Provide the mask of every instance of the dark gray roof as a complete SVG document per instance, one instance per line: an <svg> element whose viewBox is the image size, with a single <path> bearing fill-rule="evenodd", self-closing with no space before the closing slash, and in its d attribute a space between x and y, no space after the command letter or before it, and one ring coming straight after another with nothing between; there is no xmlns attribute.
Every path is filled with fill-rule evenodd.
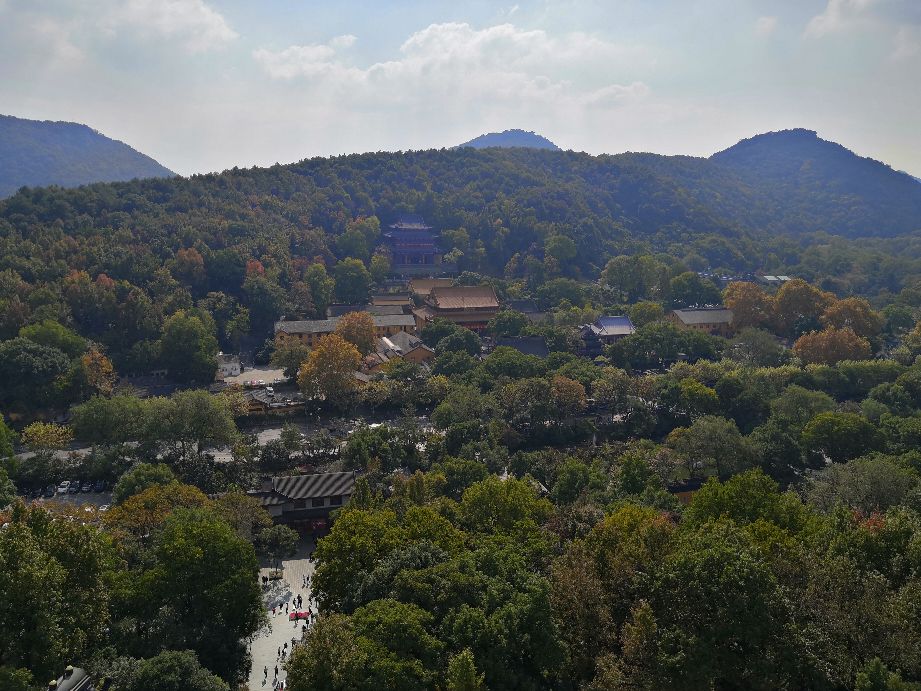
<svg viewBox="0 0 921 691"><path fill-rule="evenodd" d="M325 320L308 320L286 321L275 322L275 333L329 333L334 332L338 319L327 319Z"/></svg>
<svg viewBox="0 0 921 691"><path fill-rule="evenodd" d="M393 335L385 337L378 340L378 347L387 347L388 341L396 347L400 352L404 354L419 346L426 347L420 338L406 332L399 332Z"/></svg>
<svg viewBox="0 0 921 691"><path fill-rule="evenodd" d="M275 323L275 333L285 332L290 334L309 333L332 333L335 329L340 317L321 320L281 321ZM389 315L372 315L373 320L376 327L415 327L415 320L413 316L400 313Z"/></svg>
<svg viewBox="0 0 921 691"><path fill-rule="evenodd" d="M597 333L602 336L614 336L629 335L634 333L635 329L629 317L625 316L603 316L596 320L594 325L597 329Z"/></svg>
<svg viewBox="0 0 921 691"><path fill-rule="evenodd" d="M93 691L94 685L92 679L84 669L80 668L73 668L71 672L66 672L63 676L58 679L56 688L60 691Z"/></svg>
<svg viewBox="0 0 921 691"><path fill-rule="evenodd" d="M497 347L502 346L510 347L526 355L533 355L541 358L545 358L550 354L544 338L540 337L505 337L503 338L498 338L496 342Z"/></svg>
<svg viewBox="0 0 921 691"><path fill-rule="evenodd" d="M504 308L526 314L540 312L539 308L535 300L529 299L513 299L505 302Z"/></svg>
<svg viewBox="0 0 921 691"><path fill-rule="evenodd" d="M403 314L403 309L401 305L342 305L332 304L327 309L327 316L330 318L337 318L352 312L366 312L374 316L381 316L398 315Z"/></svg>
<svg viewBox="0 0 921 691"><path fill-rule="evenodd" d="M685 324L704 324L731 323L733 314L730 309L719 307L708 307L706 308L692 308L676 309L673 312L680 321Z"/></svg>
<svg viewBox="0 0 921 691"><path fill-rule="evenodd" d="M302 475L274 477L272 481L274 492L290 499L300 499L347 495L351 495L355 482L355 474L351 472L337 472L335 473L321 473Z"/></svg>

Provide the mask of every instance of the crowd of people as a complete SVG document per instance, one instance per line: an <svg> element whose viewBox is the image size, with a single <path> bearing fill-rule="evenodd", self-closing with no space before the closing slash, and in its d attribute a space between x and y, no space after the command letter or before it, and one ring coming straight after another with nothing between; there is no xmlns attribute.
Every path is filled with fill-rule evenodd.
<svg viewBox="0 0 921 691"><path fill-rule="evenodd" d="M273 676L272 687L273 691L280 691L286 688L286 681L280 679L279 674L285 661L293 651L295 647L302 643L303 638L316 619L315 609L316 605L312 602L310 592L311 576L307 574L302 574L300 586L303 592L291 597L290 601L286 598L284 602L273 603L269 609L272 619L278 616L287 616L293 623L294 630L300 628L300 636L292 636L290 640L277 648ZM266 663L263 669L263 686L268 684L268 676L270 669ZM269 589L270 580L267 576L262 576L263 589Z"/></svg>

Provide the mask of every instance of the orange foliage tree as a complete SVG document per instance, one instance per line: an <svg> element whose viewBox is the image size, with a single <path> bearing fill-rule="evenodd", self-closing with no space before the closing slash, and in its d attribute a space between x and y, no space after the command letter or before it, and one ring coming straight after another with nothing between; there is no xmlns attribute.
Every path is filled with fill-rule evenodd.
<svg viewBox="0 0 921 691"><path fill-rule="evenodd" d="M733 327L739 329L750 327L760 328L769 325L772 320L774 312L774 299L755 283L739 281L729 283L723 294L724 305L733 311Z"/></svg>
<svg viewBox="0 0 921 691"><path fill-rule="evenodd" d="M879 314L873 310L866 299L854 297L849 297L832 303L825 311L821 318L822 324L827 327L838 329L850 328L859 336L866 338L876 337L882 329L882 320Z"/></svg>
<svg viewBox="0 0 921 691"><path fill-rule="evenodd" d="M87 385L92 389L106 396L112 394L116 378L115 371L111 360L95 347L93 347L81 357L81 366Z"/></svg>
<svg viewBox="0 0 921 691"><path fill-rule="evenodd" d="M808 333L799 338L793 346L794 353L806 364L827 364L832 365L843 360L861 360L868 359L871 355L871 348L868 340L858 335L850 328L840 329L828 328L823 331Z"/></svg>
<svg viewBox="0 0 921 691"><path fill-rule="evenodd" d="M834 295L821 290L801 279L794 279L785 283L778 291L775 297L775 322L779 333L786 335L793 335L801 325L818 324L820 318L835 300Z"/></svg>
<svg viewBox="0 0 921 691"><path fill-rule="evenodd" d="M335 405L344 405L350 400L357 387L357 380L353 377L361 362L361 357L357 348L338 334L329 334L319 340L306 361L301 365L297 378L300 387L308 397L319 397Z"/></svg>
<svg viewBox="0 0 921 691"><path fill-rule="evenodd" d="M356 347L361 355L365 356L374 351L376 340L374 319L368 312L350 312L341 317L334 332Z"/></svg>

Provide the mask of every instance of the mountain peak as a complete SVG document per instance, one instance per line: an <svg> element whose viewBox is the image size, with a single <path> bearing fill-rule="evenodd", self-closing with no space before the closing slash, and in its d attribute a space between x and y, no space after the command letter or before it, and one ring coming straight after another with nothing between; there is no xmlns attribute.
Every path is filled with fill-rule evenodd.
<svg viewBox="0 0 921 691"><path fill-rule="evenodd" d="M559 147L548 139L531 131L527 131L519 129L510 129L502 132L484 134L460 145L456 148L470 147L478 149L492 147L500 147L504 148L515 147L532 148L559 151Z"/></svg>
<svg viewBox="0 0 921 691"><path fill-rule="evenodd" d="M819 228L846 228L852 233L892 235L917 231L921 225L921 189L913 178L879 161L859 155L839 144L820 138L815 131L804 129L791 129L755 135L711 156L712 161L754 189L769 193L777 203L781 201L793 208L809 200L836 199L837 203L823 209L821 216L790 218L788 225ZM866 218L888 218L887 223L871 230L866 227Z"/></svg>
<svg viewBox="0 0 921 691"><path fill-rule="evenodd" d="M10 195L23 186L37 186L56 185L71 187L97 182L112 182L151 177L172 177L174 173L147 156L124 143L107 137L87 125L71 122L40 121L0 115L0 198Z"/></svg>

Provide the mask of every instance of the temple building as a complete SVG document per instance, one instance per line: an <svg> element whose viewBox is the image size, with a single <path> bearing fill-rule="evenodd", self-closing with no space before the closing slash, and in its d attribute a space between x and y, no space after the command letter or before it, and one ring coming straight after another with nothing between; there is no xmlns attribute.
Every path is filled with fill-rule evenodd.
<svg viewBox="0 0 921 691"><path fill-rule="evenodd" d="M420 215L403 215L382 235L392 257L392 272L397 273L429 273L438 270L442 262L442 254L436 243L436 237L431 226L427 225Z"/></svg>
<svg viewBox="0 0 921 691"><path fill-rule="evenodd" d="M704 332L714 336L731 337L734 332L732 324L733 315L732 310L718 306L714 307L675 309L666 318L680 328Z"/></svg>
<svg viewBox="0 0 921 691"><path fill-rule="evenodd" d="M433 287L424 300L424 304L412 312L415 317L417 330L421 331L425 324L437 318L444 319L478 332L485 331L487 324L499 311L499 305L494 289L489 286L455 286L451 287Z"/></svg>
<svg viewBox="0 0 921 691"><path fill-rule="evenodd" d="M314 347L322 337L335 332L340 316L323 320L312 320L280 321L275 323L275 340L277 345L287 340L295 339L310 347ZM371 315L374 323L376 338L390 336L403 331L411 332L415 330L416 321L415 316L401 313L389 315Z"/></svg>

